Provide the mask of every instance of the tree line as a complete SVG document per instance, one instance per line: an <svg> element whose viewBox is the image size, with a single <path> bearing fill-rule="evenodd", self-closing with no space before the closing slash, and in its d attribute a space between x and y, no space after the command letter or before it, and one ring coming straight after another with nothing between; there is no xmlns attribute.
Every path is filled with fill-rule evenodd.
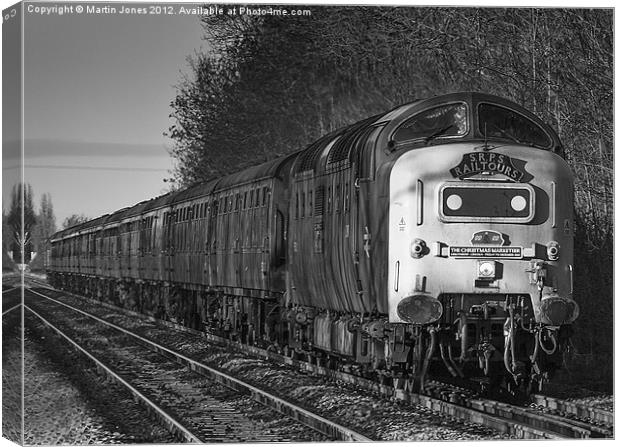
<svg viewBox="0 0 620 447"><path fill-rule="evenodd" d="M8 270L12 269L15 263L31 263L38 258L36 265L30 267L44 269L43 259L49 246L49 237L57 231L56 219L51 194L43 193L40 198L38 213L35 209L32 185L25 183L18 183L12 187L8 213L2 210L2 249L3 269ZM80 214L73 214L63 220L62 229L90 220L87 216Z"/></svg>
<svg viewBox="0 0 620 447"><path fill-rule="evenodd" d="M174 184L179 188L211 179L298 150L328 132L412 100L455 91L479 91L506 97L528 108L555 128L564 144L567 158L575 175L575 213L576 225L575 296L581 304L581 315L575 326L573 358L566 360L572 375L596 365L596 378L609 383L612 369L613 191L613 13L612 9L396 7L316 7L312 8L312 17L205 16L201 18L208 51L190 56L188 73L180 80L171 106L174 123L166 134L175 142L170 154L175 159Z"/></svg>

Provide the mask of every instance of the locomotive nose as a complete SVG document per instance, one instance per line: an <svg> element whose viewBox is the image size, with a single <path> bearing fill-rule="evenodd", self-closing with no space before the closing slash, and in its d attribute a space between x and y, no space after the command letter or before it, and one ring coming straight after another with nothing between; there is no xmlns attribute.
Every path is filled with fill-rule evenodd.
<svg viewBox="0 0 620 447"><path fill-rule="evenodd" d="M440 301L432 296L425 294L416 294L405 298L398 303L397 310L398 316L404 321L415 324L428 324L438 320L441 316L443 312L443 307Z"/></svg>
<svg viewBox="0 0 620 447"><path fill-rule="evenodd" d="M559 326L563 324L570 324L579 316L579 306L574 300L567 298L563 298L556 294L552 294L543 296L539 307L541 322L548 325Z"/></svg>

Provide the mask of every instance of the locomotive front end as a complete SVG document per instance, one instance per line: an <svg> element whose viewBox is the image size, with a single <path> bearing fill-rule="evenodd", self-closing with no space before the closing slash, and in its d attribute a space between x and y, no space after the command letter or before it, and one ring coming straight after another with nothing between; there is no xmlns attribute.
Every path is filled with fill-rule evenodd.
<svg viewBox="0 0 620 447"><path fill-rule="evenodd" d="M520 110L482 98L429 107L394 130L391 137L398 156L391 169L389 185L389 217L388 294L390 322L426 327L429 332L426 357L438 359L453 376L478 377L482 382L505 381L510 387L542 383L561 363L561 355L570 332L570 324L578 317L579 309L572 295L573 251L573 183L570 168L554 150L554 134ZM423 128L426 136L418 144L411 145Z"/></svg>

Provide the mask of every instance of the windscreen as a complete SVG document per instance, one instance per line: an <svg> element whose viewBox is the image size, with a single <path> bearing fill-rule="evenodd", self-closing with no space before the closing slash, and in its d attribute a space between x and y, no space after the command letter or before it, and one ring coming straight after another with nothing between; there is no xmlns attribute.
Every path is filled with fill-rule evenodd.
<svg viewBox="0 0 620 447"><path fill-rule="evenodd" d="M544 130L533 121L514 111L495 105L483 103L479 105L478 112L479 132L487 138L495 138L507 139L520 144L532 145L543 148L550 148L552 144L551 140Z"/></svg>
<svg viewBox="0 0 620 447"><path fill-rule="evenodd" d="M433 108L423 111L408 120L394 133L393 140L397 142L426 138L457 136L465 135L468 129L467 114L467 108L465 103L454 103Z"/></svg>

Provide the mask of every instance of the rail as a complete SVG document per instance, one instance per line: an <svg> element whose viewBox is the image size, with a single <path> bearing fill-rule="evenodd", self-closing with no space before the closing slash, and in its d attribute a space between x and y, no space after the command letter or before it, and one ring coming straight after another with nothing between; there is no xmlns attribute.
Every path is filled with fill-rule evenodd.
<svg viewBox="0 0 620 447"><path fill-rule="evenodd" d="M609 426L614 425L614 413L603 409L581 404L548 396L540 395L532 395L532 402L537 405L543 406L566 414L570 414L580 418L587 419L597 423Z"/></svg>

